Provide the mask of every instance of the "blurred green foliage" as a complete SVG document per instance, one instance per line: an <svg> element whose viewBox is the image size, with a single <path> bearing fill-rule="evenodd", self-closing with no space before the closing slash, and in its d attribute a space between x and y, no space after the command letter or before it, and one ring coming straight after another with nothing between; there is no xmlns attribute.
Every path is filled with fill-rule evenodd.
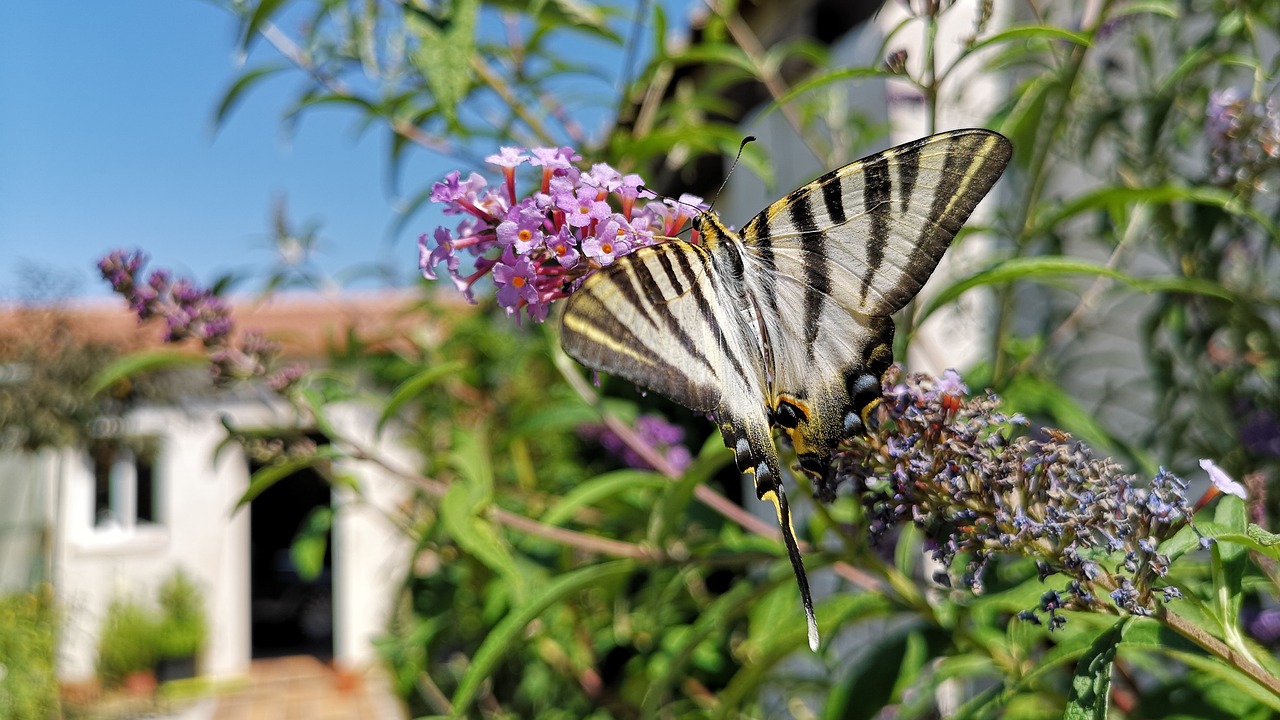
<svg viewBox="0 0 1280 720"><path fill-rule="evenodd" d="M156 604L126 597L118 597L112 600L104 617L98 644L98 675L106 687L117 687L131 673L152 671L159 660L187 658L198 654L207 640L208 626L203 594L190 575L178 567L157 588Z"/></svg>
<svg viewBox="0 0 1280 720"><path fill-rule="evenodd" d="M158 625L153 611L147 606L135 600L115 597L109 605L103 620L101 632L99 636L97 669L99 677L106 687L118 687L131 673L152 671L157 658L158 636Z"/></svg>
<svg viewBox="0 0 1280 720"><path fill-rule="evenodd" d="M52 588L46 584L31 592L0 595L0 717L39 720L58 717L60 712L59 689L55 668L56 640L59 619Z"/></svg>
<svg viewBox="0 0 1280 720"><path fill-rule="evenodd" d="M501 144L575 145L586 159L645 171L659 187L679 188L681 171L704 154L731 155L744 113L721 91L743 81L765 85L789 123L821 158L859 143L869 126L842 107L844 80L894 76L919 98L927 128L938 127L940 108L966 91L961 68L995 76L1009 89L985 124L1013 139L1016 157L996 197L986 264L944 284L900 319L898 358L923 320L967 293L988 292L992 310L983 358L964 373L971 387L996 389L1008 409L1062 427L1144 473L1164 463L1191 477L1195 459L1210 456L1250 486L1251 506L1228 499L1199 524L1220 543L1200 553L1193 533L1175 538L1176 616L1125 619L1077 613L1055 634L1015 618L1049 588L1030 563L1007 557L988 567L982 595L932 584L919 532L903 531L890 547L868 547L857 503L841 497L796 529L822 551L807 554L811 569L832 567L815 589L825 648L810 656L783 551L733 508L741 487L717 435L700 419L611 381L597 393L559 351L550 328L518 328L495 312L424 300L412 348L372 353L354 344L331 370L308 377L291 396L322 428L328 403L369 395L385 408L380 429L394 429L423 454L419 491L399 520L416 545L390 633L379 643L400 693L415 713L477 717L1048 717L1159 716L1178 711L1202 716L1263 717L1280 711L1272 652L1244 632L1245 617L1275 603L1274 545L1247 524L1275 514L1265 492L1280 469L1280 388L1277 384L1277 159L1274 42L1280 7L1266 0L1022 3L897 3L910 12L882 43L880 58L923 37L889 66L839 67L815 41L757 48L735 2L714 2L688 44L670 43L663 5L605 6L553 0L529 5L471 0L433 3L242 1L225 3L240 21L242 48L269 41L284 59L247 68L218 105L219 122L265 78L289 72L305 80L284 111L290 123L321 107L344 107L390 136L389 167L410 219L427 199L432 177L402 191L398 175L414 148L447 155L470 167ZM626 468L577 432L602 418L615 429L656 408L707 441L684 474ZM614 89L590 58L599 47L627 60L641 21L652 35L652 51ZM972 32L948 60L935 44L944 15L973 11ZM744 155L745 166L768 180L768 149L755 145ZM788 86L778 68L792 62L809 68L802 84ZM309 280L276 274L268 287Z"/></svg>

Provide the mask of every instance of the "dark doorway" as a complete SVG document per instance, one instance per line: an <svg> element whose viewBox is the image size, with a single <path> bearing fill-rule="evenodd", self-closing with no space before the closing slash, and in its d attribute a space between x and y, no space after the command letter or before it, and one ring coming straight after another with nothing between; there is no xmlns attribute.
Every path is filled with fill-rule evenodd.
<svg viewBox="0 0 1280 720"><path fill-rule="evenodd" d="M308 654L327 661L333 656L333 614L331 533L326 534L323 568L315 580L304 579L296 568L290 551L295 537L313 511L331 507L331 487L316 470L305 469L280 479L252 501L249 510L251 516L250 543L251 645L253 658ZM262 465L250 462L250 470L255 473Z"/></svg>

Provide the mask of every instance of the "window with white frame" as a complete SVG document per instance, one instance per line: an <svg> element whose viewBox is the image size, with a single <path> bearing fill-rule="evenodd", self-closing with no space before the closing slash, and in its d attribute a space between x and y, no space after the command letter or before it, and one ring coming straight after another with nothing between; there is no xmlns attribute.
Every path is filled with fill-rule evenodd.
<svg viewBox="0 0 1280 720"><path fill-rule="evenodd" d="M155 469L159 445L155 438L102 438L89 449L93 472L93 526L100 531L131 530L141 526L154 525L162 522L158 509L157 479Z"/></svg>

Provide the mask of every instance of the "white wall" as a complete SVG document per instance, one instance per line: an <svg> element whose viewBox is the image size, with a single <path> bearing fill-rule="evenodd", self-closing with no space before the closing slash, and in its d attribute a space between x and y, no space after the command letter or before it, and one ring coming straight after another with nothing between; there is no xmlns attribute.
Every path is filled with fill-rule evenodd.
<svg viewBox="0 0 1280 720"><path fill-rule="evenodd" d="M111 598L123 594L151 601L160 582L179 566L189 572L205 593L211 640L200 660L201 673L221 678L245 673L250 660L249 514L232 510L250 480L246 460L236 445L225 447L215 462L214 451L225 436L221 417L242 428L295 428L287 409L262 402L240 400L232 402L203 402L138 410L129 416L124 433L159 436L162 445L156 464L160 524L124 532L104 533L93 529L93 470L84 454L66 450L61 458L63 471L53 575L65 616L58 671L64 680L79 680L93 677L101 621ZM405 491L364 463L342 468L359 479L368 501L358 504L350 494L335 493L338 510L334 532L335 660L351 668L375 660L370 641L384 629L410 546L382 514L394 511ZM336 412L335 425L344 431L372 427L375 419L369 411L347 409ZM391 453L406 470L417 467L410 454L402 451Z"/></svg>

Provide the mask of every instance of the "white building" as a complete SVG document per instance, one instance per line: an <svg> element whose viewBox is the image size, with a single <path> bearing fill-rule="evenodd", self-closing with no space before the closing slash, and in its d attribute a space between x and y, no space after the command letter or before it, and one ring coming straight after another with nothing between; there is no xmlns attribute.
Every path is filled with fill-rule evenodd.
<svg viewBox="0 0 1280 720"><path fill-rule="evenodd" d="M245 674L253 657L309 652L333 661L338 668L361 671L377 659L371 641L385 630L411 547L389 519L409 490L405 483L368 464L354 463L334 469L355 478L363 494L334 489L312 472L294 473L238 511L236 506L249 484L254 462L235 443L218 449L228 435L223 424L285 438L309 431L273 393L241 387L237 392L213 393L200 375L189 397L180 392L171 402L138 407L102 433L109 440L94 453L82 448L0 454L0 590L26 589L34 579L49 579L61 606L59 676L66 682L93 678L104 611L115 596L153 601L157 586L178 567L189 573L203 591L211 632L197 665L202 675L224 677ZM270 305L236 309L237 324L284 340L286 356L320 359L329 343L342 341L350 330L363 338L390 340L404 331L395 327L408 296L344 295L335 297L275 298ZM119 341L123 347L159 344L160 328L140 327L119 301L94 306L69 308L63 313L74 333L88 341ZM330 549L320 581L304 583L292 569L288 549L301 521L320 505L333 508ZM387 437L373 438L377 409L347 405L333 411L335 427L411 472L418 466L412 454ZM0 323L11 332L22 324L24 311L13 310ZM22 369L10 367L8 382L21 382Z"/></svg>

